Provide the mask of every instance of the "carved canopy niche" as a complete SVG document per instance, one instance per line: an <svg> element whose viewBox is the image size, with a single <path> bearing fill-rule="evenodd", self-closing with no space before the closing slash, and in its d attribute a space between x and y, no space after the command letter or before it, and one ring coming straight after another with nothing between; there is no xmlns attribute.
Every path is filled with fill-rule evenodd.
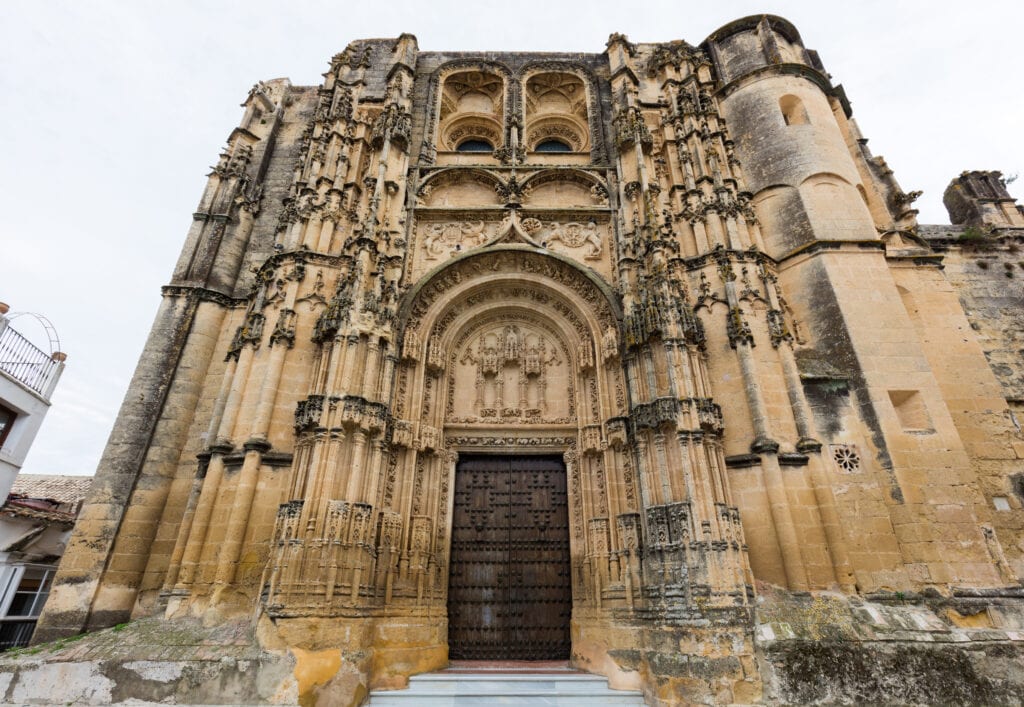
<svg viewBox="0 0 1024 707"><path fill-rule="evenodd" d="M560 72L539 72L529 76L525 83L526 125L524 135L525 146L530 151L535 151L540 144L550 140L555 140L568 146L572 152L587 152L590 148L586 89L583 81L575 74Z"/></svg>
<svg viewBox="0 0 1024 707"><path fill-rule="evenodd" d="M442 86L438 145L441 150L454 151L462 144L470 140L483 141L495 148L501 147L503 139L505 81L498 74L482 70L468 70L452 73L444 78Z"/></svg>

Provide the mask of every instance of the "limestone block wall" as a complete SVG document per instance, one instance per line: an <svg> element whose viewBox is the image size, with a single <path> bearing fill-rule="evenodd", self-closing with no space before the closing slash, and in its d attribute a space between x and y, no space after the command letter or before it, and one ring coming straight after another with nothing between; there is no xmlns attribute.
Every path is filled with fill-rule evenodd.
<svg viewBox="0 0 1024 707"><path fill-rule="evenodd" d="M951 284L974 333L1009 403L1018 410L1024 402L1024 362L1020 353L1024 346L1024 265L1024 231L1016 230L1001 231L994 237L969 227L924 227L923 234L933 248L942 254L945 277Z"/></svg>
<svg viewBox="0 0 1024 707"><path fill-rule="evenodd" d="M94 482L80 516L82 523L77 526L67 547L73 555L58 569L62 577L52 591L45 617L40 619L35 636L40 639L76 633L87 627L90 621L106 625L120 621L127 617L133 597L123 596L134 593L130 585L111 609L94 609L93 605L107 561L126 510L126 500L135 488L141 465L149 450L148 444L159 419L198 304L190 298L168 297L163 301L144 351L145 362L138 367L101 462L106 470Z"/></svg>
<svg viewBox="0 0 1024 707"><path fill-rule="evenodd" d="M908 311L916 311L915 326L931 328L929 342L942 342L930 349L936 359L935 370L945 372L949 379L947 397L961 428L961 436L977 471L987 513L995 532L991 541L993 552L1005 552L1005 561L1018 577L1021 571L1024 537L1024 485L1024 398L1024 338L1024 271L1020 231L1011 229L992 235L962 227L924 227L921 231L933 249L942 255L943 272L914 287L914 280L904 274L901 286ZM976 364L979 350L987 362L985 368ZM915 269L911 274L923 278Z"/></svg>
<svg viewBox="0 0 1024 707"><path fill-rule="evenodd" d="M867 156L850 144L853 129L838 108L844 98L825 80L809 54L782 50L800 40L786 24L765 19L727 26L709 38L725 83L720 91L723 114L729 123L762 226L762 234L769 253L780 260L780 283L797 319L807 328L806 346L839 367L857 404L866 437L847 439L856 455L881 474L878 503L854 510L851 526L868 525L852 533L859 585L876 589L908 582L970 584L978 575L999 583L999 551L990 551L975 473L926 352L905 311L876 230L878 221L861 180L868 171ZM980 350L973 350L975 364L980 364ZM893 224L904 214L891 212ZM888 552L871 552L869 548L888 548Z"/></svg>

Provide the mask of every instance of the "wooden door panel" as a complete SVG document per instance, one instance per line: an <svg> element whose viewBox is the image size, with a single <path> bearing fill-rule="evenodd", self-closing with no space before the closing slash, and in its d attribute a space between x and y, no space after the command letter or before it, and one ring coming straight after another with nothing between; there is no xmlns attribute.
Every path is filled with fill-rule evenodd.
<svg viewBox="0 0 1024 707"><path fill-rule="evenodd" d="M458 648L449 651L452 659L499 659L511 629L508 613L508 519L509 477L506 466L491 459L459 469L456 478L449 588L449 642L451 646L463 647L473 655L466 654Z"/></svg>
<svg viewBox="0 0 1024 707"><path fill-rule="evenodd" d="M499 659L542 660L567 658L570 650L571 582L569 567L569 538L565 468L560 459L552 457L473 457L460 460L456 476L449 589L449 652L452 659Z"/></svg>

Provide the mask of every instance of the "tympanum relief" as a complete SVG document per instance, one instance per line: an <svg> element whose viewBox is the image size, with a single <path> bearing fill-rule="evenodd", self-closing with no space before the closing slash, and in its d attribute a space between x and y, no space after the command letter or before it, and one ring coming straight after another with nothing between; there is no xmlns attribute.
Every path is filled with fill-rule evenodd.
<svg viewBox="0 0 1024 707"><path fill-rule="evenodd" d="M562 344L551 334L534 325L518 322L491 326L468 338L454 359L454 389L461 391L473 391L472 395L457 395L452 400L449 421L460 423L521 421L531 423L549 422L570 423L572 387L567 355Z"/></svg>

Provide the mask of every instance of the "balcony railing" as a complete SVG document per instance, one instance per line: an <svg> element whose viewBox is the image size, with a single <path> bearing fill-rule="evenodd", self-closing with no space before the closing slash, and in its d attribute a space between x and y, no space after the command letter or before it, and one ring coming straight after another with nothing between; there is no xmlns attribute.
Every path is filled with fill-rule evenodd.
<svg viewBox="0 0 1024 707"><path fill-rule="evenodd" d="M4 651L12 648L16 648L28 646L35 629L37 622L37 618L11 619L0 619L0 651Z"/></svg>
<svg viewBox="0 0 1024 707"><path fill-rule="evenodd" d="M57 371L60 363L48 354L38 348L9 325L0 328L0 370L39 394L47 395L49 385Z"/></svg>

